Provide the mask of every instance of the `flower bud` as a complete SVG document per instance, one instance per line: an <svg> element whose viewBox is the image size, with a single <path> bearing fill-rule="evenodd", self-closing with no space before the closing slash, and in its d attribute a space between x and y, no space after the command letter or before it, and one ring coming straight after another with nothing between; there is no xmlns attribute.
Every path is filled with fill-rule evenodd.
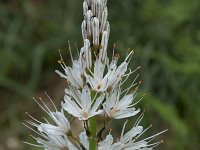
<svg viewBox="0 0 200 150"><path fill-rule="evenodd" d="M94 17L92 24L93 38L93 43L94 47L100 46L99 45L99 21L97 17Z"/></svg>

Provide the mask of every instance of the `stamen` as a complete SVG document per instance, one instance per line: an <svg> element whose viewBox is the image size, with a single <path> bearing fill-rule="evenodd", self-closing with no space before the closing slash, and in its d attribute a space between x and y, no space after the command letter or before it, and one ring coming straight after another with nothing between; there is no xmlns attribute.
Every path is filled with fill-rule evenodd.
<svg viewBox="0 0 200 150"><path fill-rule="evenodd" d="M79 54L79 52L78 47L76 42L75 41L75 46L77 53L78 56Z"/></svg>
<svg viewBox="0 0 200 150"><path fill-rule="evenodd" d="M112 130L110 127L109 134L111 134Z"/></svg>
<svg viewBox="0 0 200 150"><path fill-rule="evenodd" d="M27 125L28 124L22 123L22 125L23 125L32 131L41 136L47 139L48 137L42 133L39 132ZM28 122L27 121L27 123L28 123Z"/></svg>
<svg viewBox="0 0 200 150"><path fill-rule="evenodd" d="M134 73L142 67L140 66L139 66L134 70L132 72L130 68L129 67L130 72L129 73L124 75L125 76L130 75L128 74L133 74Z"/></svg>
<svg viewBox="0 0 200 150"><path fill-rule="evenodd" d="M145 141L152 138L157 136L169 130L167 129L165 130L160 132L149 137L142 140L146 140Z"/></svg>
<svg viewBox="0 0 200 150"><path fill-rule="evenodd" d="M115 42L113 45L113 46L112 59L113 61L114 58L116 46Z"/></svg>
<svg viewBox="0 0 200 150"><path fill-rule="evenodd" d="M114 60L118 61L120 57L120 54L119 53L115 54L114 59Z"/></svg>
<svg viewBox="0 0 200 150"><path fill-rule="evenodd" d="M123 95L127 95L130 89L136 85L138 84L136 83L135 82L139 76L139 74L137 74L137 75L132 82L130 86L131 87L129 87L122 92L121 94L124 94L122 93L127 92Z"/></svg>
<svg viewBox="0 0 200 150"><path fill-rule="evenodd" d="M153 126L151 125L148 127L136 137L135 136L134 141L140 137L142 135L149 129Z"/></svg>
<svg viewBox="0 0 200 150"><path fill-rule="evenodd" d="M72 53L70 41L68 41L68 46L70 54L71 60L73 63L73 58Z"/></svg>
<svg viewBox="0 0 200 150"><path fill-rule="evenodd" d="M157 146L164 142L163 140L161 141L147 145L147 146L152 148Z"/></svg>
<svg viewBox="0 0 200 150"><path fill-rule="evenodd" d="M44 148L44 146L42 145L35 144L24 141L23 142L23 143L28 145L37 147Z"/></svg>
<svg viewBox="0 0 200 150"><path fill-rule="evenodd" d="M134 125L134 127L138 126L141 121L142 120L144 116L144 112L142 113L141 114L136 121Z"/></svg>
<svg viewBox="0 0 200 150"><path fill-rule="evenodd" d="M126 63L128 59L131 58L134 53L134 51L132 50L125 59L125 61ZM128 63L130 61L129 59Z"/></svg>
<svg viewBox="0 0 200 150"><path fill-rule="evenodd" d="M44 117L41 118L43 119L49 124L51 123Z"/></svg>
<svg viewBox="0 0 200 150"><path fill-rule="evenodd" d="M57 124L60 124L59 121L57 119L53 114L50 109L47 106L43 101L41 97L39 97L39 99L45 107L45 108L43 106L41 106L41 104L36 100L33 97L34 101L36 102L42 110L46 112ZM45 108L47 108L45 109Z"/></svg>
<svg viewBox="0 0 200 150"><path fill-rule="evenodd" d="M58 60L58 62L63 68L67 67L62 56L61 51L59 48L58 50L60 58L60 60ZM63 65L64 65L64 66L63 67Z"/></svg>
<svg viewBox="0 0 200 150"><path fill-rule="evenodd" d="M139 81L138 85L132 92L132 94L136 95L134 94L136 94L138 90L140 85L141 85L142 81Z"/></svg>
<svg viewBox="0 0 200 150"><path fill-rule="evenodd" d="M123 137L126 125L128 123L128 119L127 119L124 124L122 130L120 139L122 139L122 137Z"/></svg>
<svg viewBox="0 0 200 150"><path fill-rule="evenodd" d="M48 107L43 101L41 97L39 97L39 99L43 105L43 107L44 105L47 111L49 115L50 113L51 115L51 111Z"/></svg>
<svg viewBox="0 0 200 150"><path fill-rule="evenodd" d="M56 111L57 113L58 111L53 101L47 93L45 90L45 94L51 102L53 106Z"/></svg>
<svg viewBox="0 0 200 150"><path fill-rule="evenodd" d="M143 95L138 101L131 105L129 106L131 107L135 106L137 104L143 99L146 94L143 94ZM136 95L135 95L133 99L135 99Z"/></svg>
<svg viewBox="0 0 200 150"><path fill-rule="evenodd" d="M43 123L39 121L32 116L27 112L25 114L29 116L29 117L35 121L40 124L41 123Z"/></svg>

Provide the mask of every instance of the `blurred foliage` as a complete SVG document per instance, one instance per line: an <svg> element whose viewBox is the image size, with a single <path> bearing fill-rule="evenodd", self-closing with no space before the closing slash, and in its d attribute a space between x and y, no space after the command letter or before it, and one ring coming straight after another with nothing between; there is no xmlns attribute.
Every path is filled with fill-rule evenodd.
<svg viewBox="0 0 200 150"><path fill-rule="evenodd" d="M135 50L134 58L130 65L131 68L142 65L141 78L144 82L141 88L147 94L142 102L142 106L146 111L143 123L147 125L152 123L153 127L150 133L169 128L169 132L162 136L167 141L156 149L189 150L198 150L200 146L200 96L199 92L200 86L200 0L140 0L108 0L109 12L109 21L111 25L111 29L110 44L109 48L111 53L113 43L116 43L118 52L124 57L126 53L126 49L130 47ZM69 64L67 47L67 41L70 40L74 49L76 44L80 48L82 44L81 31L80 27L82 20L82 1L68 0L57 1L53 0L31 0L27 1L23 0L2 0L0 3L0 90L1 97L0 116L0 126L1 130L0 143L0 149L31 149L20 142L24 140L28 133L21 125L21 121L25 118L24 113L26 111L37 114L39 110L31 108L38 107L31 101L31 97L38 93L49 89L53 91L54 95L59 95L62 99L62 91L63 81L54 74L54 70L60 66L57 64L58 56L57 49L61 48L63 54ZM76 50L73 55L76 56ZM59 104L60 99L57 99Z"/></svg>

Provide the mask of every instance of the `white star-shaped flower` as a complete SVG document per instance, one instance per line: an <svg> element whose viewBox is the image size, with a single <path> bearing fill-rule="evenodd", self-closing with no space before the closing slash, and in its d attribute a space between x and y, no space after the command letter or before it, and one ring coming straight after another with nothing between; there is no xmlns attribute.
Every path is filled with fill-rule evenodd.
<svg viewBox="0 0 200 150"><path fill-rule="evenodd" d="M80 55L78 60L73 60L72 55L71 56L72 64L72 68L65 65L64 61L60 53L61 60L59 61L58 61L63 69L65 73L63 73L58 70L54 71L62 77L66 79L74 86L78 89L82 89L83 88L84 80L83 76L84 74L85 69L88 68L88 69L91 68L92 63L91 56L90 43L88 39L87 38L84 42L84 46L81 48ZM70 53L71 55L71 50Z"/></svg>
<svg viewBox="0 0 200 150"><path fill-rule="evenodd" d="M134 93L130 93L130 94L123 96L120 100L120 88L115 88L107 97L105 103L104 101L103 107L107 115L111 118L119 119L126 118L133 116L140 112L140 111L139 107L136 111L135 107L132 107L136 104L132 104L134 99Z"/></svg>
<svg viewBox="0 0 200 150"><path fill-rule="evenodd" d="M137 139L151 127L153 126L151 125L147 128L144 130L142 126L139 126L139 124L143 117L143 114L141 114L139 118L137 120L133 127L128 132L124 134L125 127L128 121L128 120L125 122L121 133L121 136L118 142L122 143L124 145L123 149L126 150L150 150L162 143L163 141L156 142L154 143L150 143L155 137L167 131L167 130L162 131L158 133L144 139L137 141Z"/></svg>
<svg viewBox="0 0 200 150"><path fill-rule="evenodd" d="M137 120L133 127L128 132L124 134L125 128L126 125L128 121L125 122L121 133L121 137L118 139L116 143L113 142L113 138L111 134L106 135L106 139L98 143L98 150L151 150L158 145L163 142L161 141L153 143L150 143L155 137L167 131L167 130L162 131L156 134L141 140L137 141L138 138L151 127L152 126L150 126L144 130L143 131L143 127L138 125L142 119L143 117L143 113Z"/></svg>
<svg viewBox="0 0 200 150"><path fill-rule="evenodd" d="M43 102L41 98L39 98L41 101L41 103L34 99L38 104L43 111L45 111L54 122L54 124L51 124L48 120L44 118L46 122L45 123L41 122L33 117L27 113L33 121L26 121L26 125L24 122L23 124L30 129L39 135L41 137L32 137L40 144L38 145L32 144L25 142L25 143L36 146L41 147L43 147L48 150L59 150L66 149L68 146L68 141L67 136L70 132L71 134L71 129L70 124L68 120L65 116L63 110L61 110L61 112L58 111L50 97L46 94L52 103L56 111L54 112L49 109L47 105ZM33 129L36 128L37 130Z"/></svg>
<svg viewBox="0 0 200 150"><path fill-rule="evenodd" d="M98 143L98 150L121 150L123 148L123 144L119 142L115 143L113 143L113 138L111 134L108 134L106 137L106 139Z"/></svg>
<svg viewBox="0 0 200 150"><path fill-rule="evenodd" d="M37 126L38 130L38 131L43 132L48 132L48 133L53 135L57 135L68 134L66 133L70 132L70 124L68 120L64 115L63 111L61 112L50 112L51 117L54 121L56 124L57 125L53 125L49 123L42 123Z"/></svg>
<svg viewBox="0 0 200 150"><path fill-rule="evenodd" d="M103 92L108 90L109 91L115 88L119 83L122 79L122 78L127 70L128 63L127 61L130 57L132 55L133 51L132 50L126 58L124 62L122 62L117 68L117 60L118 59L114 58L113 59L109 65L107 65L107 73L105 73L106 63L107 62L103 63L101 59L96 59L94 66L94 73L90 72L93 75L85 74L87 81L95 91L99 92Z"/></svg>
<svg viewBox="0 0 200 150"><path fill-rule="evenodd" d="M104 95L106 94L102 94L96 99L92 100L91 98L90 89L89 90L88 86L84 86L82 93L74 88L72 88L73 90L67 90L67 92L64 97L64 103L62 103L62 105L63 109L67 111L67 112L75 117L78 117L80 121L81 120L87 120L92 117L96 115L100 114L104 111L98 109L104 99ZM69 92L71 91L71 93Z"/></svg>
<svg viewBox="0 0 200 150"><path fill-rule="evenodd" d="M50 135L52 134L47 132L45 133L46 135L45 140L41 138L36 138L37 142L43 146L40 147L44 147L45 150L63 150L68 148L69 140L68 140L66 135L62 135L58 136L59 135L55 136L57 135Z"/></svg>

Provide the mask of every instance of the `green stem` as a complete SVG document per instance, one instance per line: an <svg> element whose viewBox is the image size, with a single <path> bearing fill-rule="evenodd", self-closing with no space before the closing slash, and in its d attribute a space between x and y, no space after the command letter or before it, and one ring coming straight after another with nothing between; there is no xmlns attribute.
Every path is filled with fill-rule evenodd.
<svg viewBox="0 0 200 150"><path fill-rule="evenodd" d="M90 133L89 142L89 150L96 150L97 141L96 138L97 134L96 136L97 132L96 134L97 130L97 117L95 116L89 119L89 129ZM93 90L91 93L91 100L92 102L95 96L95 92Z"/></svg>
<svg viewBox="0 0 200 150"><path fill-rule="evenodd" d="M97 124L97 120L96 116L94 117L92 117L89 122L90 124L90 131L91 135L89 145L89 150L96 150L96 134Z"/></svg>

